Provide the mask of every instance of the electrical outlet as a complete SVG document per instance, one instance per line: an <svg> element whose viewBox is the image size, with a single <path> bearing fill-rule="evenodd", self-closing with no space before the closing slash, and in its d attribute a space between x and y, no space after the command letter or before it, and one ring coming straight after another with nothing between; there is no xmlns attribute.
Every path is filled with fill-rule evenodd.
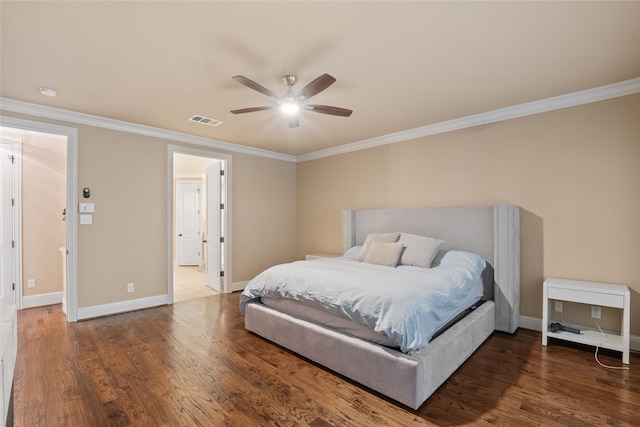
<svg viewBox="0 0 640 427"><path fill-rule="evenodd" d="M36 280L34 279L28 279L27 282L27 287L30 288L35 288L36 286Z"/></svg>
<svg viewBox="0 0 640 427"><path fill-rule="evenodd" d="M561 301L555 301L555 311L558 312L562 313L563 311L563 302Z"/></svg>
<svg viewBox="0 0 640 427"><path fill-rule="evenodd" d="M591 309L591 317L597 319L601 319L601 307L597 306L592 306Z"/></svg>
<svg viewBox="0 0 640 427"><path fill-rule="evenodd" d="M128 283L127 286L127 290L129 293L134 292L134 283Z"/></svg>

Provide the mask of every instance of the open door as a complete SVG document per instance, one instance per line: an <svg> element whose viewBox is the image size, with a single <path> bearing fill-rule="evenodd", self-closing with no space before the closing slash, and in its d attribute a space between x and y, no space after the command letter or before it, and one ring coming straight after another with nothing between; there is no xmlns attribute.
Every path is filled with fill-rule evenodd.
<svg viewBox="0 0 640 427"><path fill-rule="evenodd" d="M207 207L205 251L206 252L205 269L205 281L208 286L219 292L223 292L222 279L221 256L221 208L221 180L222 162L218 161L206 168L206 185Z"/></svg>
<svg viewBox="0 0 640 427"><path fill-rule="evenodd" d="M0 211L0 220L1 224L0 233L0 278L1 282L0 293L0 312L7 306L12 306L16 304L15 278L14 238L13 234L14 226L14 205L13 200L14 184L13 180L14 170L14 164L13 143L9 140L2 139L0 142L0 181L1 190Z"/></svg>

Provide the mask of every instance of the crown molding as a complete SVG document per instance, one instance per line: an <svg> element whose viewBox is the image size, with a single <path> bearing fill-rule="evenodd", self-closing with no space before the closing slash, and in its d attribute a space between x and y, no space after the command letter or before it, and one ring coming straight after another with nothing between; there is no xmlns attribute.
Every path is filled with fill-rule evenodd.
<svg viewBox="0 0 640 427"><path fill-rule="evenodd" d="M297 156L297 162L308 161L371 148L419 138L512 119L581 105L634 94L640 93L640 77L629 80L549 98L539 100L477 114L394 133Z"/></svg>
<svg viewBox="0 0 640 427"><path fill-rule="evenodd" d="M512 106L420 127L355 142L323 150L296 156L246 146L219 140L201 137L154 127L97 116L0 97L0 110L74 123L104 128L222 150L291 162L303 162L415 139L419 138L512 119L586 104L629 95L640 93L640 77L589 89Z"/></svg>
<svg viewBox="0 0 640 427"><path fill-rule="evenodd" d="M52 107L35 104L8 98L0 97L0 110L44 118L91 126L147 136L227 151L234 153L239 153L293 162L297 161L295 156L275 152L209 138L201 137L183 133L144 125L118 120Z"/></svg>

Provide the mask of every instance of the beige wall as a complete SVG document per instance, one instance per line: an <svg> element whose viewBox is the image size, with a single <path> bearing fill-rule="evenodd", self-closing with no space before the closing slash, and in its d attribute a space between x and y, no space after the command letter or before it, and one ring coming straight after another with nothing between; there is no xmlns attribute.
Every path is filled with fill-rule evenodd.
<svg viewBox="0 0 640 427"><path fill-rule="evenodd" d="M86 201L82 197L82 188L89 187L95 208L92 225L78 225L78 304L81 308L164 294L167 290L167 146L176 142L105 129L3 112L4 115L78 128L78 201ZM232 159L232 232L233 266L232 277L234 282L249 280L266 266L291 260L295 252L295 163L231 153ZM134 293L127 293L126 286L130 281L136 284Z"/></svg>
<svg viewBox="0 0 640 427"><path fill-rule="evenodd" d="M546 276L628 284L632 290L632 333L640 336L640 124L640 95L635 95L487 125L298 164L297 209L297 228L298 256L311 252L339 252L341 248L341 209L357 208L487 205L505 202L522 206L522 290L521 311L524 316L542 317L542 282ZM587 307L565 304L564 320L591 325ZM615 329L620 323L617 311L604 309L601 326Z"/></svg>

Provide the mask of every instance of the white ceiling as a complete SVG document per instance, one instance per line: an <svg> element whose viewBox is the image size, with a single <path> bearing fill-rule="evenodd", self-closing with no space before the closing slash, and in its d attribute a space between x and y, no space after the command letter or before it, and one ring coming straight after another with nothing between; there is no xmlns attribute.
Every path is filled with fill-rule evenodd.
<svg viewBox="0 0 640 427"><path fill-rule="evenodd" d="M1 60L1 97L91 114L293 155L298 155L497 109L640 77L640 2L419 2L344 1L340 2L242 2L29 2L4 0L0 2ZM324 72L333 75L338 81L311 101L355 110L349 119L304 111L299 128L291 129L276 109L234 116L229 110L269 104L267 97L233 81L231 76L241 74L280 94L286 91L279 77L293 73L299 77L298 90ZM225 122L216 128L187 121L195 113ZM37 89L45 85L59 90L56 98L42 96Z"/></svg>

